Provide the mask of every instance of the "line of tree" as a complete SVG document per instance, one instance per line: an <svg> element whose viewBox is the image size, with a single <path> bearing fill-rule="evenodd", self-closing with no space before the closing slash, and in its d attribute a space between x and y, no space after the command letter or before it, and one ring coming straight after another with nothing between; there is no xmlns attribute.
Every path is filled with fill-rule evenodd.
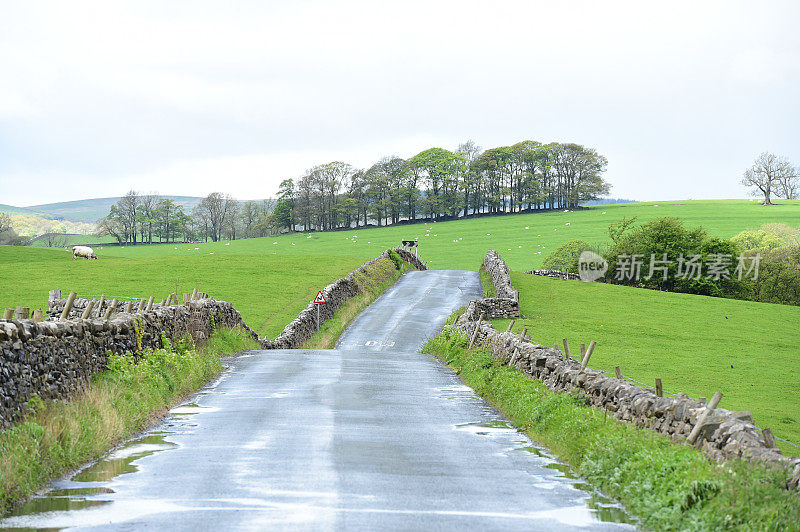
<svg viewBox="0 0 800 532"><path fill-rule="evenodd" d="M273 223L278 230L326 230L364 226L373 223L377 226L395 224L403 220L429 219L438 220L478 214L511 213L551 209L574 208L583 202L598 199L609 192L610 186L602 177L607 165L606 158L593 149L571 143L543 143L528 140L512 145L483 150L472 141L462 143L454 152L441 148L429 148L408 159L392 156L384 157L367 169L357 169L346 163L338 161L312 167L299 179L284 179L279 188Z"/></svg>
<svg viewBox="0 0 800 532"><path fill-rule="evenodd" d="M190 242L265 236L273 232L272 219L273 202L269 200L240 202L225 194L218 192L210 193L189 213L185 212L184 207L156 194L144 194L131 190L111 207L109 214L98 222L98 235L111 235L121 244L130 244L162 242Z"/></svg>

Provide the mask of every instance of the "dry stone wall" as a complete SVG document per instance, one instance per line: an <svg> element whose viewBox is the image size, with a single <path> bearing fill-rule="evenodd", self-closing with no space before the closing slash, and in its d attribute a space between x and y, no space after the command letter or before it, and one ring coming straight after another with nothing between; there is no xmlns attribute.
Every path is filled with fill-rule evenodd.
<svg viewBox="0 0 800 532"><path fill-rule="evenodd" d="M241 327L257 339L257 334L244 324L239 313L229 302L203 299L184 305L175 305L137 314L116 314L110 319L74 319L62 321L0 320L0 426L4 426L20 413L33 394L43 399L55 399L65 397L88 381L90 376L107 369L108 354L139 353L139 348L158 348L162 346L162 333L172 340L178 340L188 334L196 338L207 338L215 326ZM54 307L64 306L64 300L53 301Z"/></svg>
<svg viewBox="0 0 800 532"><path fill-rule="evenodd" d="M530 270L525 272L525 273L533 275L543 276L568 280L580 280L580 275L568 272L564 272L557 270Z"/></svg>
<svg viewBox="0 0 800 532"><path fill-rule="evenodd" d="M603 372L582 367L580 362L566 357L560 350L543 346L515 333L497 331L489 322L479 320L484 300L471 301L454 326L471 336L477 332L476 344L488 348L496 359L515 367L524 373L543 382L547 387L556 392L577 393L585 398L586 403L606 410L619 420L668 435L674 441L685 441L703 413L707 412L694 445L710 457L717 460L740 458L787 468L791 472L786 486L796 490L800 481L800 458L786 457L776 448L768 447L762 435L755 425L749 412L734 412L720 408L709 410L706 405L690 398L685 394L679 394L675 397L659 397L651 390L614 377L608 377Z"/></svg>
<svg viewBox="0 0 800 532"><path fill-rule="evenodd" d="M490 298L485 298L471 302L467 312L474 313L475 320L482 314L489 318L512 318L519 317L519 292L512 286L509 269L498 253L493 250L488 250L482 266L490 275L496 291L496 297Z"/></svg>

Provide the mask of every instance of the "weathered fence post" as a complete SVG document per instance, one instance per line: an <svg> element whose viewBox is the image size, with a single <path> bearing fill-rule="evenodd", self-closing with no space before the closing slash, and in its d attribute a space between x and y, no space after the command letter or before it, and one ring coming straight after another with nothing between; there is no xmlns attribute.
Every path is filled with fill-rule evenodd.
<svg viewBox="0 0 800 532"><path fill-rule="evenodd" d="M721 392L717 391L710 401L693 428L687 439L690 444L693 444L698 436L702 426L710 412L717 407L723 396Z"/></svg>
<svg viewBox="0 0 800 532"><path fill-rule="evenodd" d="M509 363L510 366L514 366L517 358L519 355L519 346L515 347L511 357Z"/></svg>
<svg viewBox="0 0 800 532"><path fill-rule="evenodd" d="M509 323L508 327L507 328L506 332L511 332L512 329L515 323L515 321L513 318Z"/></svg>
<svg viewBox="0 0 800 532"><path fill-rule="evenodd" d="M118 302L118 301L115 297L111 302L104 317L105 320L111 319L110 318L115 309Z"/></svg>
<svg viewBox="0 0 800 532"><path fill-rule="evenodd" d="M91 317L91 313L95 304L95 299L92 299L88 300L87 305L83 312L81 316L82 319L88 319Z"/></svg>
<svg viewBox="0 0 800 532"><path fill-rule="evenodd" d="M125 308L125 312L129 314L132 312L133 303L132 301L128 301Z"/></svg>
<svg viewBox="0 0 800 532"><path fill-rule="evenodd" d="M145 299L143 298L139 300L139 304L137 309L137 313L141 313L144 309L145 301Z"/></svg>
<svg viewBox="0 0 800 532"><path fill-rule="evenodd" d="M183 293L183 304L185 305L189 302L190 294L188 293Z"/></svg>
<svg viewBox="0 0 800 532"><path fill-rule="evenodd" d="M571 357L568 341L565 337L563 340L564 354L565 359L570 359Z"/></svg>
<svg viewBox="0 0 800 532"><path fill-rule="evenodd" d="M468 347L468 348L472 348L473 345L477 337L479 330L480 325L482 322L484 318L484 314L483 311L480 315L479 319L476 323L476 326Z"/></svg>
<svg viewBox="0 0 800 532"><path fill-rule="evenodd" d="M526 338L528 329L526 328L528 327L524 327L521 335L523 340Z"/></svg>
<svg viewBox="0 0 800 532"><path fill-rule="evenodd" d="M13 319L14 312L14 308L5 308L3 316L4 321L5 320L9 320Z"/></svg>
<svg viewBox="0 0 800 532"><path fill-rule="evenodd" d="M615 366L614 369L617 380L618 379L622 380L623 378L620 366Z"/></svg>
<svg viewBox="0 0 800 532"><path fill-rule="evenodd" d="M100 318L102 317L102 313L104 302L105 304L105 296L106 295L102 294L101 295L97 309L97 317Z"/></svg>
<svg viewBox="0 0 800 532"><path fill-rule="evenodd" d="M35 309L33 312L32 318L34 322L42 322L43 320L43 311L40 309Z"/></svg>
<svg viewBox="0 0 800 532"><path fill-rule="evenodd" d="M78 293L71 291L68 297L61 315L61 320L66 320L73 305L76 297Z"/></svg>
<svg viewBox="0 0 800 532"><path fill-rule="evenodd" d="M586 345L582 343L580 345L580 360L582 361L585 355L586 351Z"/></svg>
<svg viewBox="0 0 800 532"><path fill-rule="evenodd" d="M148 311L149 312L152 308L154 298L153 296L149 296L146 307L146 311Z"/></svg>
<svg viewBox="0 0 800 532"><path fill-rule="evenodd" d="M582 360L581 365L581 369L585 369L587 366L591 356L594 350L596 345L595 341L591 341L587 350Z"/></svg>
<svg viewBox="0 0 800 532"><path fill-rule="evenodd" d="M198 295L198 289L196 288L194 288L191 294L191 298L189 298L193 301L197 299Z"/></svg>
<svg viewBox="0 0 800 532"><path fill-rule="evenodd" d="M30 308L28 307L18 306L17 308L16 306L15 317L16 319L20 320L24 319L28 319L28 318L30 314Z"/></svg>
<svg viewBox="0 0 800 532"><path fill-rule="evenodd" d="M663 397L663 393L662 382L660 378L656 378L655 381L655 387L656 395L659 397Z"/></svg>

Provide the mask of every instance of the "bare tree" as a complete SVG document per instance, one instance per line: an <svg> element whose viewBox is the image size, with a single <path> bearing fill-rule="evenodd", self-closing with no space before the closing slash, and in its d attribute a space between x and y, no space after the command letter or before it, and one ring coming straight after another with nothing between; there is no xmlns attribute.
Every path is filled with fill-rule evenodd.
<svg viewBox="0 0 800 532"><path fill-rule="evenodd" d="M65 234L59 233L50 232L45 234L42 239L47 247L66 247L67 242L67 238Z"/></svg>
<svg viewBox="0 0 800 532"><path fill-rule="evenodd" d="M752 167L745 171L742 181L743 185L751 188L751 194L755 196L764 195L763 205L772 205L771 198L773 194L780 195L784 194L789 195L796 194L797 186L797 171L788 160L765 151L755 161ZM785 183L785 187L781 183Z"/></svg>
<svg viewBox="0 0 800 532"><path fill-rule="evenodd" d="M785 199L798 199L800 196L800 168L795 167L793 173L787 173L780 177L778 182L776 195Z"/></svg>

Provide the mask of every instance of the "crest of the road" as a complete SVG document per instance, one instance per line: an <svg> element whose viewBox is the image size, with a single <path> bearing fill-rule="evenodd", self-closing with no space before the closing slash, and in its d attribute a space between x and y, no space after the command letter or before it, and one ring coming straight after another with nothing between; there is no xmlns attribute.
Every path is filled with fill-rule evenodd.
<svg viewBox="0 0 800 532"><path fill-rule="evenodd" d="M425 339L437 333L450 313L483 293L476 271L427 271L409 273L364 311L343 334L336 349L256 351L231 359L226 371L187 403L172 410L163 423L75 475L54 483L52 489L0 522L0 527L148 529L309 529L380 530L393 529L562 530L630 527L601 519L625 517L613 501L604 500L506 420L459 380L458 376L434 357L417 352Z"/></svg>

